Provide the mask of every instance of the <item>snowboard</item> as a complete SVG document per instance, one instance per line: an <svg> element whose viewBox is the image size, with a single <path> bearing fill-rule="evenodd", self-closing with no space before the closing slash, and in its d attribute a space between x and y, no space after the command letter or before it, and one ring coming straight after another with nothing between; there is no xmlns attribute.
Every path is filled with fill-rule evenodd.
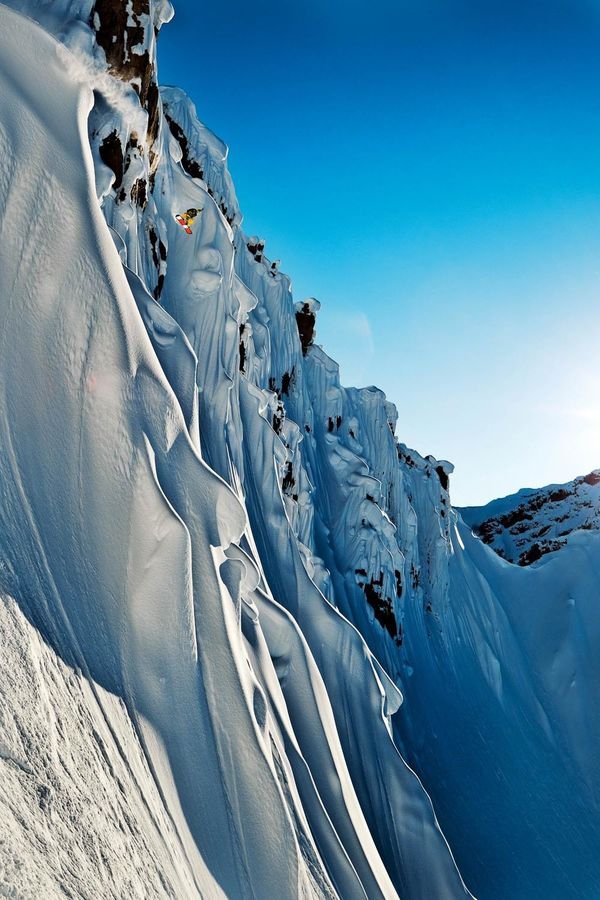
<svg viewBox="0 0 600 900"><path fill-rule="evenodd" d="M175 217L176 221L181 225L188 235L192 235L192 230L181 215L177 214Z"/></svg>

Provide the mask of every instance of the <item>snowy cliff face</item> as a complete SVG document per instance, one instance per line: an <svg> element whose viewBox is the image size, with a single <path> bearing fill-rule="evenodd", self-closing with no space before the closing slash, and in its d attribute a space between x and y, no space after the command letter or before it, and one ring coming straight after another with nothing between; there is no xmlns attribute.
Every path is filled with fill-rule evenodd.
<svg viewBox="0 0 600 900"><path fill-rule="evenodd" d="M327 600L333 589L317 550L325 522L312 497L322 458L339 470L330 448L343 445L324 425L329 404L312 409L311 384L337 377L325 356L309 372L287 279L248 251L221 143L199 124L192 103L175 88L155 95L154 31L171 11L163 4L30 3L17 5L30 19L0 5L0 152L2 363L0 416L2 623L7 675L2 684L2 767L2 889L23 896L129 896L326 897L465 896L466 892L425 792L392 743L390 720L402 697L353 626ZM185 235L173 216L191 206L203 209L192 236ZM360 421L369 403L339 392L339 402ZM355 505L377 505L365 499L367 474L357 473ZM381 509L370 516L388 544L392 528ZM27 232L13 227L21 209L38 211ZM365 544L367 575L378 560L375 537ZM352 571L349 583L366 607ZM315 435L301 448L311 422Z"/></svg>
<svg viewBox="0 0 600 900"><path fill-rule="evenodd" d="M6 654L0 758L11 779L0 783L1 886L22 896L83 896L455 898L469 896L420 779L429 791L470 889L487 898L591 897L600 880L594 846L598 818L598 629L594 615L600 579L591 532L555 562L525 570L509 565L472 536L449 505L450 463L420 456L395 439L397 412L378 388L344 389L335 363L316 343L319 303L313 298L293 301L289 280L267 256L263 238L245 235L223 144L198 120L194 105L179 89L158 86L155 51L158 30L173 14L169 2L139 1L14 0L0 9L0 472L1 476L0 621ZM28 234L11 225L22 208L39 210ZM202 211L187 235L174 217L192 206Z"/></svg>

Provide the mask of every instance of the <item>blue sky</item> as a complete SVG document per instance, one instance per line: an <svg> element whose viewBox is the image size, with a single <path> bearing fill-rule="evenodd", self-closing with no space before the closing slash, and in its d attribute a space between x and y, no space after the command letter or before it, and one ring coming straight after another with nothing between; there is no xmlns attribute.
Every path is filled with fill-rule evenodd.
<svg viewBox="0 0 600 900"><path fill-rule="evenodd" d="M300 3L178 0L174 19L159 38L159 78L185 88L195 101L200 118L230 145L230 165L248 231L266 237L267 251L293 279L295 297L316 296L322 303L316 338L340 364L344 384L379 384L399 409L398 435L406 444L456 463L451 492L456 504L480 503L523 487L567 480L600 464L600 0L495 2L491 0L395 0L304 0Z"/></svg>

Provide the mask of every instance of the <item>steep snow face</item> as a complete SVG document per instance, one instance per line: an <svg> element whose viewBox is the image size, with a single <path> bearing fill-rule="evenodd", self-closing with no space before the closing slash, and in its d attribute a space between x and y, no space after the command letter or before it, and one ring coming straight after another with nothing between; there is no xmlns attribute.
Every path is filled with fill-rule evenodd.
<svg viewBox="0 0 600 900"><path fill-rule="evenodd" d="M229 489L199 459L181 409L154 352L95 197L85 123L93 95L62 65L56 44L41 31L2 7L1 171L3 222L0 261L2 276L2 394L0 404L3 501L2 555L16 598L57 655L124 703L191 873L189 890L232 896L281 890L293 897L300 885L329 881L309 838L300 849L302 814L292 820L293 791L286 800L274 771L268 733L257 726L253 696L262 691L248 664L238 624L239 600L224 552L244 530L244 511ZM35 208L39 216L27 232L11 227L23 208ZM257 794L270 812L258 826L255 815ZM27 60L38 59L45 75L43 85ZM178 346L162 332L163 347ZM231 741L231 722L235 722L236 739ZM136 750L126 743L126 759ZM203 747L202 765L194 753Z"/></svg>
<svg viewBox="0 0 600 900"><path fill-rule="evenodd" d="M38 674L16 698L8 678L3 734L1 764L10 769L11 789L0 793L5 880L21 896L60 896L63 887L93 896L434 898L469 897L416 770L427 787L469 885L481 898L591 898L598 893L599 722L598 535L582 528L572 498L587 499L581 484L563 509L579 527L563 550L527 568L512 566L475 538L449 505L450 463L419 454L396 440L397 411L377 388L349 389L340 384L338 367L316 343L319 302L311 297L294 302L289 279L267 255L264 238L244 235L224 144L199 121L193 103L177 88L158 88L155 55L156 34L173 10L160 1L11 0L46 30L0 5L0 424L2 633L15 665ZM66 855L81 861L81 874L46 859L47 786ZM82 804L110 809L69 845L73 811L66 796L71 779ZM41 718L50 707L56 721L47 733L52 752L40 750ZM27 234L12 225L24 207L38 210ZM199 211L188 235L174 217L192 207ZM61 759L74 728L79 729L67 776ZM126 819L122 804L137 790Z"/></svg>
<svg viewBox="0 0 600 900"><path fill-rule="evenodd" d="M0 360L1 573L5 602L0 619L9 669L21 669L26 686L6 678L1 763L9 769L12 789L0 792L4 882L18 896L59 896L66 889L89 896L370 897L467 896L424 789L392 743L390 719L402 697L356 630L325 597L334 594L317 547L327 519L311 497L321 460L331 455L328 405L313 407L303 347L287 278L247 249L221 143L198 124L190 101L173 89L156 98L156 120L149 108L153 72L131 66L131 54L152 56L155 23L169 14L164 4L128 4L127 36L117 34L118 54L106 59L107 18L120 4L30 3L24 9L64 42L60 44L29 20L0 5ZM202 211L191 236L182 230L173 215L192 206ZM82 803L104 811L81 828L73 822ZM373 530L391 545L391 525L380 509ZM13 227L23 208L37 210L27 231ZM305 452L300 425L316 426ZM352 597L365 603L362 587L354 580ZM45 839L49 816L57 819L52 839ZM378 560L375 536L366 554ZM377 626L387 641L399 636Z"/></svg>
<svg viewBox="0 0 600 900"><path fill-rule="evenodd" d="M540 489L524 489L513 495L493 501L485 506L465 508L461 510L462 519L472 527L476 534L502 557L520 565L530 565L546 554L559 550L570 542L570 536L581 530L600 532L600 470L596 470L565 484L548 486Z"/></svg>
<svg viewBox="0 0 600 900"><path fill-rule="evenodd" d="M600 738L600 684L598 599L600 595L600 546L596 532L575 531L564 548L525 568L506 562L475 537L453 511L447 588L426 608L406 607L402 715L396 718L396 735L410 762L423 777L463 874L478 896L500 900L508 896L530 900L596 897L600 880L598 856L600 777L597 749Z"/></svg>

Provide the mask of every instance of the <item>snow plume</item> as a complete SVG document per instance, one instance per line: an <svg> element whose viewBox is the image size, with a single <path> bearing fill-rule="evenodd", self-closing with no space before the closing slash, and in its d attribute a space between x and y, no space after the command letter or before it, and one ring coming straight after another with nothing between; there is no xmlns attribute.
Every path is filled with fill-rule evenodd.
<svg viewBox="0 0 600 900"><path fill-rule="evenodd" d="M316 342L319 300L297 301L264 238L244 234L224 143L199 122L193 103L177 88L157 90L154 24L169 20L170 3L16 3L44 27L0 5L0 632L5 653L0 661L0 764L9 774L0 783L0 892L21 896L347 898L457 898L470 896L458 868L478 896L489 898L592 898L597 887L598 721L597 533L581 529L564 550L526 568L513 567L472 536L450 505L452 464L417 453L396 440L397 410L376 387L344 388L337 365ZM353 317L346 328L368 338L368 321ZM27 230L13 227L25 208L37 211ZM176 215L197 210L185 232Z"/></svg>
<svg viewBox="0 0 600 900"><path fill-rule="evenodd" d="M56 44L56 52L61 65L70 75L73 81L100 95L110 107L116 119L129 122L131 131L141 134L146 134L148 119L147 113L140 105L138 96L132 85L112 76L107 69L105 61L89 51L94 46L92 32L83 25L72 30L65 38L64 44Z"/></svg>

